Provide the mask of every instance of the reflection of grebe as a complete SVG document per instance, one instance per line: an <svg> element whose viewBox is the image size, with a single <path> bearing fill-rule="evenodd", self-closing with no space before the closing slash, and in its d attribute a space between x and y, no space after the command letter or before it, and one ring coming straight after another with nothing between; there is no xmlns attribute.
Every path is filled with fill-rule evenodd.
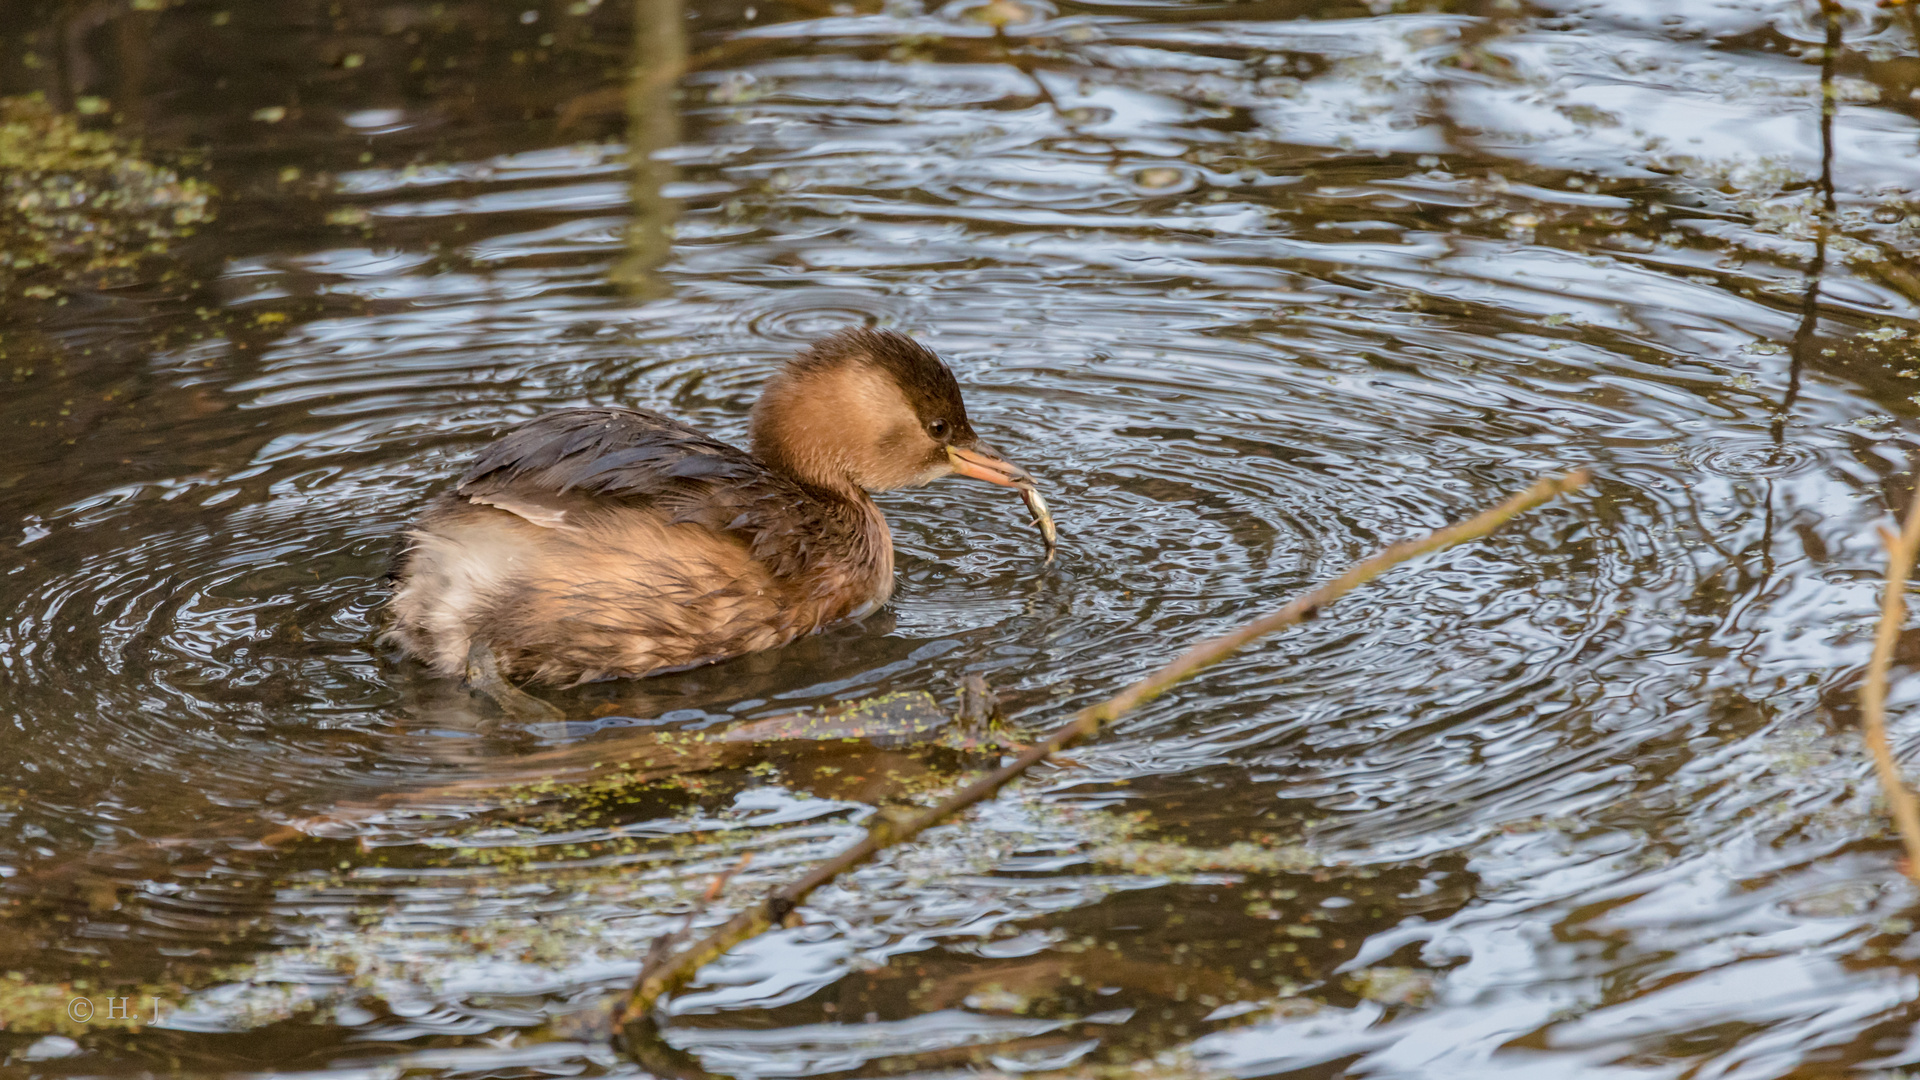
<svg viewBox="0 0 1920 1080"><path fill-rule="evenodd" d="M569 409L528 422L487 447L452 489L433 498L412 528L395 570L391 639L441 674L457 674L483 649L509 677L562 684L687 667L775 646L884 604L892 589L893 551L886 520L867 493L917 485L955 474L1030 490L1030 478L978 441L951 372L931 351L899 333L851 330L817 342L772 377L751 413L751 455L656 413L618 408Z"/></svg>

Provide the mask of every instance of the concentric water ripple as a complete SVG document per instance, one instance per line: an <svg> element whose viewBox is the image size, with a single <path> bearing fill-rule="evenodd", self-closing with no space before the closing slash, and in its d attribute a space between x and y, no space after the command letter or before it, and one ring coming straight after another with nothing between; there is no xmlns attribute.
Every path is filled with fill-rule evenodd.
<svg viewBox="0 0 1920 1080"><path fill-rule="evenodd" d="M1700 454L1698 460L1701 468L1727 477L1777 477L1790 475L1819 465L1818 455L1803 446L1770 444L1757 440L1740 442L1723 441Z"/></svg>
<svg viewBox="0 0 1920 1080"><path fill-rule="evenodd" d="M895 328L901 325L899 314L901 305L885 296L864 291L798 288L767 292L745 313L743 327L746 337L763 340L774 346L802 346L834 332L853 327L873 326Z"/></svg>

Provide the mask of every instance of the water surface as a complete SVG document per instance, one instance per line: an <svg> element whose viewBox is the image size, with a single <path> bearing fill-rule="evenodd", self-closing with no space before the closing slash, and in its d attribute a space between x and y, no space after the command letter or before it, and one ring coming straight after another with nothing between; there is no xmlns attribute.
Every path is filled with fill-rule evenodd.
<svg viewBox="0 0 1920 1080"><path fill-rule="evenodd" d="M710 920L841 846L889 799L802 755L576 815L513 818L466 803L351 817L339 808L477 775L606 729L700 728L984 674L1023 724L1045 725L1393 541L1457 519L1550 471L1591 464L1596 486L1499 534L1392 573L1329 612L1166 696L996 804L818 895L799 924L739 948L672 1004L666 1039L712 1072L755 1077L1142 1068L1235 1077L1885 1076L1920 1062L1920 938L1858 736L1852 697L1878 606L1879 524L1907 504L1920 401L1918 49L1901 15L1858 2L1839 14L1827 139L1820 122L1826 21L1811 3L1016 2L514 3L42 3L0 12L0 90L111 103L98 120L214 184L216 218L142 279L0 300L0 869L9 906L0 1046L22 1075L638 1076L583 1025L663 931ZM982 434L1040 476L1061 523L1062 555L1045 567L1017 499L961 482L886 497L901 577L887 612L770 654L676 675L557 693L571 725L517 725L375 646L388 552L414 508L504 427L552 408L616 402L667 411L737 442L759 383L806 340L852 324L917 333L952 363ZM1913 749L1915 688L1895 684L1896 746ZM103 1018L113 997L162 1014L137 1032ZM96 1023L59 1020L72 997L99 1003ZM699 894L750 851L716 903ZM1217 853L1183 863L1153 841ZM685 49L683 78L647 78ZM260 844L286 822L307 838Z"/></svg>

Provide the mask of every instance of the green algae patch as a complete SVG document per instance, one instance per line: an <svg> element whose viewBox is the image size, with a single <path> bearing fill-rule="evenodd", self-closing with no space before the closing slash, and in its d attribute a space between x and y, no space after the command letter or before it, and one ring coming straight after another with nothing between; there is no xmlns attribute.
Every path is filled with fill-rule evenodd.
<svg viewBox="0 0 1920 1080"><path fill-rule="evenodd" d="M520 779L492 785L497 794L509 807L559 802L606 803L645 787L667 786L698 795L705 784L699 774L729 769L748 769L759 763L768 744L846 742L878 747L977 745L954 732L956 722L931 695L921 692L895 692L823 710L813 710L708 730L630 732L520 759L511 766ZM429 797L452 793L451 787L427 793Z"/></svg>
<svg viewBox="0 0 1920 1080"><path fill-rule="evenodd" d="M0 297L50 298L70 287L112 287L138 279L148 261L168 254L172 243L213 218L211 186L141 156L139 147L109 133L83 128L75 117L55 111L36 97L0 98Z"/></svg>
<svg viewBox="0 0 1920 1080"><path fill-rule="evenodd" d="M727 729L720 737L729 742L810 741L841 739L862 740L879 746L933 742L954 725L954 718L929 694L922 692L892 692L830 709L743 723Z"/></svg>
<svg viewBox="0 0 1920 1080"><path fill-rule="evenodd" d="M1200 848L1169 841L1121 840L1101 844L1089 849L1088 856L1092 862L1121 868L1140 875L1174 877L1210 872L1255 873L1259 874L1304 872L1322 867L1324 863L1307 849L1294 845L1272 845L1243 841L1216 848Z"/></svg>
<svg viewBox="0 0 1920 1080"><path fill-rule="evenodd" d="M1414 968L1389 966L1376 966L1353 973L1343 978L1343 985L1354 994L1366 1000L1392 1006L1420 1006L1430 1003L1436 991L1436 977L1433 972Z"/></svg>
<svg viewBox="0 0 1920 1080"><path fill-rule="evenodd" d="M23 1034L56 1034L74 1036L100 1030L139 1031L153 1021L155 1002L163 1012L182 997L181 987L150 985L116 986L81 980L53 983L32 981L19 973L10 972L0 977L0 1031Z"/></svg>

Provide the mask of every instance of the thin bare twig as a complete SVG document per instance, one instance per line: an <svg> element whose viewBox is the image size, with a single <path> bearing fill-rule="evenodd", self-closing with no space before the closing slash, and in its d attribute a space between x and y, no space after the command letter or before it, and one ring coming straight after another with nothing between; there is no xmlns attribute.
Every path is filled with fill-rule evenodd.
<svg viewBox="0 0 1920 1080"><path fill-rule="evenodd" d="M1920 883L1920 806L1906 788L1888 740L1886 722L1887 678L1894 652L1906 615L1905 591L1920 545L1920 493L1916 493L1900 535L1884 527L1879 530L1889 558L1885 592L1872 655L1860 692L1864 739L1874 760L1876 771L1891 814L1907 849L1906 874Z"/></svg>
<svg viewBox="0 0 1920 1080"><path fill-rule="evenodd" d="M1308 619L1351 590L1416 557L1488 535L1519 514L1585 485L1590 477L1585 469L1545 478L1493 508L1419 539L1397 542L1277 610L1230 633L1198 644L1165 666L1105 701L1081 710L1075 717L998 769L945 799L937 806L903 822L882 821L850 848L721 925L702 941L675 956L649 955L631 990L613 1012L615 1030L628 1032L629 1045L652 1036L652 1007L662 997L682 987L699 969L739 943L783 922L813 891L872 858L883 849L904 842L997 793L1002 787L1060 749L1097 732L1103 726L1264 636Z"/></svg>

